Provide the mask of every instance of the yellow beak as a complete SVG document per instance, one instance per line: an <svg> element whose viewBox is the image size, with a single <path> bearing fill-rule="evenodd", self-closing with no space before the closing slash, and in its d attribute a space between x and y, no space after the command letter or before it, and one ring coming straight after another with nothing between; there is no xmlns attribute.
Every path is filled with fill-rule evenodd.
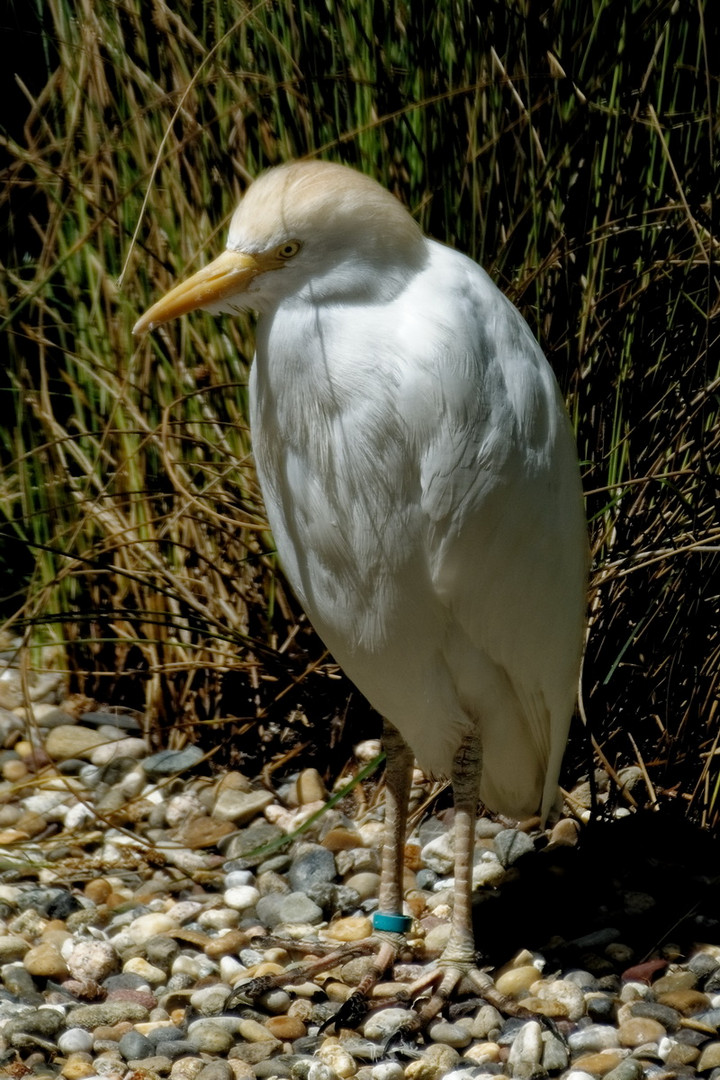
<svg viewBox="0 0 720 1080"><path fill-rule="evenodd" d="M132 334L137 335L153 330L159 325L194 310L216 305L233 295L245 291L253 279L265 269L253 255L227 250L210 264L174 288L147 310L135 324Z"/></svg>

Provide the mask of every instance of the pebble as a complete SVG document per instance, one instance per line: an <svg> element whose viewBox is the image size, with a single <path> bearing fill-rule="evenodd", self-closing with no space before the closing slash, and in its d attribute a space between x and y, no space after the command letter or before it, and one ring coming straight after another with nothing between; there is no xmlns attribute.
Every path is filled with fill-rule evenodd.
<svg viewBox="0 0 720 1080"><path fill-rule="evenodd" d="M0 890L0 1057L21 1075L69 1080L245 1080L276 1077L304 1080L528 1080L657 1080L720 1079L720 937L708 916L680 941L647 954L622 919L652 920L662 891L638 876L603 921L572 922L589 931L576 938L533 942L539 952L521 951L494 973L496 989L534 1015L509 1018L489 1002L460 994L401 1055L385 1045L408 1021L408 1011L394 1000L435 961L449 935L454 857L449 813L425 818L406 844L406 911L415 918L395 974L377 985L371 1010L356 1030L319 1030L368 969L370 956L347 960L313 982L272 989L254 1002L226 1008L233 987L264 973L278 972L307 952L361 942L370 937L379 884L381 822L373 809L355 824L335 807L311 823L301 840L281 851L259 851L328 799L321 776L309 768L283 784L285 803L239 771L213 777L197 747L149 754L135 717L98 710L86 718L55 702L33 702L39 742L25 744L22 717L0 709L0 736L9 740L0 756L0 836L9 851L38 852L41 835L42 855L20 873L9 863ZM488 891L534 856L537 832L480 818L472 879ZM584 838L576 821L561 818L545 850L571 857ZM523 896L517 919L543 898L537 889ZM161 855L150 868L144 861L147 841ZM492 904L477 925L493 934ZM96 818L94 808L116 816L117 829ZM302 943L300 954L269 938Z"/></svg>

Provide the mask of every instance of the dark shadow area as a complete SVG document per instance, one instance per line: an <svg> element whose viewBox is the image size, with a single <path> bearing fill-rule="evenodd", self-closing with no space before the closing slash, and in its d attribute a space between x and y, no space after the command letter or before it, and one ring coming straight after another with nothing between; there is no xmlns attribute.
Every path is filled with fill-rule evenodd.
<svg viewBox="0 0 720 1080"><path fill-rule="evenodd" d="M628 946L634 955L619 970L658 954L664 945L672 944L686 957L699 942L720 944L720 843L702 829L676 814L643 812L618 820L594 823L583 829L578 847L548 847L525 856L512 867L505 882L497 890L481 890L474 896L474 920L477 945L486 964L504 964L521 948L538 949L552 965L584 968L599 976L619 971L605 950L612 941Z"/></svg>

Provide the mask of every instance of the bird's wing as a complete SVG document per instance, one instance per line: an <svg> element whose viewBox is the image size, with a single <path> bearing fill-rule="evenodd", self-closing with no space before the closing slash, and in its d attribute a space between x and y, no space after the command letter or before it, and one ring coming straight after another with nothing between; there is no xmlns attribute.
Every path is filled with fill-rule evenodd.
<svg viewBox="0 0 720 1080"><path fill-rule="evenodd" d="M423 376L431 382L437 417L421 458L422 507L427 520L427 554L435 592L448 614L446 660L464 707L486 721L483 798L496 809L530 810L553 795L575 694L584 607L586 540L575 445L554 376L522 317L478 267L464 259L457 266L461 282L454 292L454 331Z"/></svg>

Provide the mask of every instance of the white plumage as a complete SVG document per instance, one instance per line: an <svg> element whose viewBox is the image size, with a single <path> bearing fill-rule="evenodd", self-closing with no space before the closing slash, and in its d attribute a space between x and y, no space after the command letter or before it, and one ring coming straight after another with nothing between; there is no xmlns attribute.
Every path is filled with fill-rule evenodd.
<svg viewBox="0 0 720 1080"><path fill-rule="evenodd" d="M586 536L577 458L572 433L554 376L524 320L478 265L463 255L425 237L402 205L374 181L344 166L317 162L291 164L266 172L250 187L233 218L225 254L159 302L136 325L136 333L194 308L260 311L251 381L251 425L257 468L273 533L286 575L320 636L349 676L398 731L428 773L457 777L462 744L477 746L483 762L472 765L471 788L490 809L518 817L548 811L553 801L573 706L582 644L586 578ZM385 867L386 902L399 904L399 866Z"/></svg>

